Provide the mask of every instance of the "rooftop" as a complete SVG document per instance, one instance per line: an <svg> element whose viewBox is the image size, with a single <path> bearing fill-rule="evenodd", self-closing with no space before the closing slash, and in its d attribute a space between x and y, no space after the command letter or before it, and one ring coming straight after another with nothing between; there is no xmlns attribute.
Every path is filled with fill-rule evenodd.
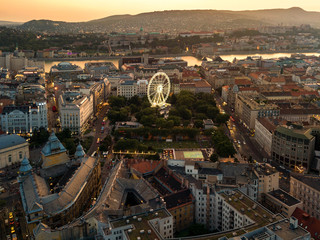
<svg viewBox="0 0 320 240"><path fill-rule="evenodd" d="M310 140L314 138L315 137L311 135L311 130L309 129L298 129L281 126L278 126L276 129L277 132L286 136L289 136L297 138L306 140Z"/></svg>
<svg viewBox="0 0 320 240"><path fill-rule="evenodd" d="M127 231L127 236L128 234L129 239L133 239L136 240L138 236L139 238L140 236L141 240L148 239L155 239L159 238L152 227L151 228L149 220L158 219L156 218L162 219L171 216L169 212L165 209L160 209L153 212L149 212L142 214L134 216L131 216L115 220L110 221L112 228L117 228L125 226L132 226L131 230L133 230L131 232ZM142 229L146 232L143 234L139 233ZM147 233L148 230L152 230L150 234Z"/></svg>
<svg viewBox="0 0 320 240"><path fill-rule="evenodd" d="M285 221L281 221L273 224L270 224L267 228L272 231L274 231L274 233L282 239L284 240L303 239L300 237L307 235L308 233L309 232L303 229L304 228L299 227L295 229L291 229L290 227L290 223Z"/></svg>
<svg viewBox="0 0 320 240"><path fill-rule="evenodd" d="M301 201L293 197L286 192L280 189L279 189L266 193L272 196L288 206L292 206L297 204L301 202Z"/></svg>
<svg viewBox="0 0 320 240"><path fill-rule="evenodd" d="M2 134L4 135L0 135L0 150L3 149L5 149L14 146L22 144L27 143L25 139L19 136L14 134L10 135L8 135Z"/></svg>
<svg viewBox="0 0 320 240"><path fill-rule="evenodd" d="M184 204L190 203L193 201L193 197L189 189L185 189L181 191L178 191L180 192L170 194L164 197L164 201L166 202L166 207L167 209L171 209Z"/></svg>
<svg viewBox="0 0 320 240"><path fill-rule="evenodd" d="M252 226L247 229L249 230L253 230L267 225L278 220L282 220L282 216L274 215L269 211L260 205L256 202L252 200L247 196L240 192L241 191L236 190L232 194L228 194L225 192L219 194L225 199L225 201L241 213L247 216L253 221L256 223Z"/></svg>
<svg viewBox="0 0 320 240"><path fill-rule="evenodd" d="M310 175L304 175L296 173L291 173L291 179L292 177L302 182L310 187L316 189L314 190L320 191L320 176Z"/></svg>
<svg viewBox="0 0 320 240"><path fill-rule="evenodd" d="M40 152L46 156L53 155L51 154L56 154L62 152L66 152L66 150L65 148L60 141L56 136L54 132L53 131L49 138L46 144Z"/></svg>
<svg viewBox="0 0 320 240"><path fill-rule="evenodd" d="M292 215L293 216L297 219L298 219L299 226L308 230L313 238L316 239L320 239L320 221L317 219L313 217L312 217L301 209L300 208L296 208Z"/></svg>
<svg viewBox="0 0 320 240"><path fill-rule="evenodd" d="M259 164L259 165L255 167L255 171L260 175L272 175L278 172L275 168L268 164Z"/></svg>
<svg viewBox="0 0 320 240"><path fill-rule="evenodd" d="M140 162L132 163L131 164L131 168L135 168L134 169L142 174L145 174L154 171L154 169L158 166L160 162L158 161L138 161Z"/></svg>

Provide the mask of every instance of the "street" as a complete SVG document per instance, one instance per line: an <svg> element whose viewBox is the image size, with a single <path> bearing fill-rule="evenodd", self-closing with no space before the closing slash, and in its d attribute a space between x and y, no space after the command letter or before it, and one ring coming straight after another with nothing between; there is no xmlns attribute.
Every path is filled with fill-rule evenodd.
<svg viewBox="0 0 320 240"><path fill-rule="evenodd" d="M234 121L230 120L228 121L225 133L234 144L237 154L243 156L244 160L248 160L250 156L257 162L262 163L264 162L264 160L274 167L280 172L279 187L288 192L290 191L290 171L283 168L277 163L272 161L270 157L258 144L250 132L244 125L240 123L240 119L233 113L229 110L227 106L223 106L223 101L220 96L215 95L215 99L220 112L224 112L230 115Z"/></svg>
<svg viewBox="0 0 320 240"><path fill-rule="evenodd" d="M105 128L103 133L101 133L101 129L103 120L106 115L108 111L109 107L108 105L103 105L99 113L98 114L97 118L93 124L93 126L91 127L94 132L95 130L94 138L91 146L87 153L89 156L93 154L98 149L99 145L97 142L97 139L103 140L110 132L110 130L109 119L104 126L104 128Z"/></svg>

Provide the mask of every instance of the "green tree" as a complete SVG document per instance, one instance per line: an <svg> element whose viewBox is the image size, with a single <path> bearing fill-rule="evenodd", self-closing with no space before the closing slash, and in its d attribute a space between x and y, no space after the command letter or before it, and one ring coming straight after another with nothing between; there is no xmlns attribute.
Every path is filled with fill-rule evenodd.
<svg viewBox="0 0 320 240"><path fill-rule="evenodd" d="M229 120L230 116L227 114L218 114L215 119L215 122L219 124L220 126L220 124L224 124Z"/></svg>
<svg viewBox="0 0 320 240"><path fill-rule="evenodd" d="M215 162L217 162L219 158L218 154L217 153L213 153L212 155L211 153L210 160L210 161Z"/></svg>
<svg viewBox="0 0 320 240"><path fill-rule="evenodd" d="M33 146L40 146L48 141L49 135L50 135L48 131L42 127L37 131L33 132L33 134L31 138L30 139L30 145Z"/></svg>
<svg viewBox="0 0 320 240"><path fill-rule="evenodd" d="M104 151L102 152L108 151L109 147L112 146L112 139L110 135L107 135L102 141L100 144L100 151Z"/></svg>
<svg viewBox="0 0 320 240"><path fill-rule="evenodd" d="M71 138L67 138L63 140L62 143L68 151L70 155L73 155L75 153L76 149L76 145L74 141L75 140Z"/></svg>
<svg viewBox="0 0 320 240"><path fill-rule="evenodd" d="M215 119L216 117L219 113L219 109L217 107L209 106L207 109L207 117L211 119Z"/></svg>
<svg viewBox="0 0 320 240"><path fill-rule="evenodd" d="M194 122L194 126L197 128L203 128L203 120L196 119Z"/></svg>

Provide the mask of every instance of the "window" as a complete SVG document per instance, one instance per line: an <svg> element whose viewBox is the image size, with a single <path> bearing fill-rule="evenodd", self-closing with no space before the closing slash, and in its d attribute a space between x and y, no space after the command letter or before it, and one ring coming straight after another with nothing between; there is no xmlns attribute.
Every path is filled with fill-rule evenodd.
<svg viewBox="0 0 320 240"><path fill-rule="evenodd" d="M8 159L9 163L13 162L12 161L12 156L10 155L9 154Z"/></svg>
<svg viewBox="0 0 320 240"><path fill-rule="evenodd" d="M19 159L22 159L22 152L20 150L19 155Z"/></svg>

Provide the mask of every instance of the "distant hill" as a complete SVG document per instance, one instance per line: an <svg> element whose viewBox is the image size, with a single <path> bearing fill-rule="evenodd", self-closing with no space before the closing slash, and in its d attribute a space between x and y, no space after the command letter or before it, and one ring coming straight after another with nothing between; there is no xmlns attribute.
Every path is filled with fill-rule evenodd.
<svg viewBox="0 0 320 240"><path fill-rule="evenodd" d="M3 21L1 21L0 19L0 26L14 26L24 24L20 22Z"/></svg>
<svg viewBox="0 0 320 240"><path fill-rule="evenodd" d="M320 12L312 12L306 11L300 8L295 7L287 9L273 9L265 10L243 11L211 10L178 10L150 12L133 15L116 15L90 21L74 23L53 21L49 20L34 20L24 23L18 27L23 30L46 32L56 32L60 33L77 32L110 32L114 31L119 32L137 31L142 27L147 31L163 32L161 31L169 32L198 31L211 31L215 29L228 29L257 27L263 25L276 25L280 24L287 25L294 25L309 24L313 27L320 28Z"/></svg>

